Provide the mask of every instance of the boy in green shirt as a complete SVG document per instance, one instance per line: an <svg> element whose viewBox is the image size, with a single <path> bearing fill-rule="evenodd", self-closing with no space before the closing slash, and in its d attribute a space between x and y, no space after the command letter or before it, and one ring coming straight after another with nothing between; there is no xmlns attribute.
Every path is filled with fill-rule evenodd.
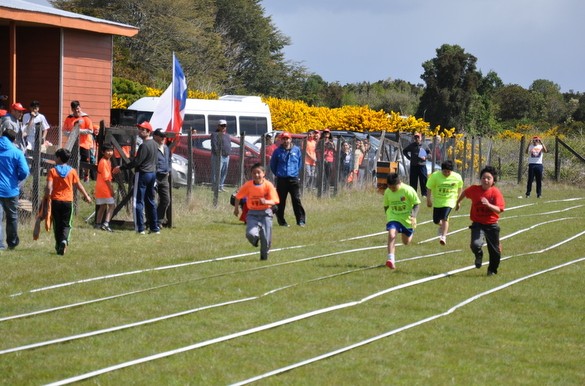
<svg viewBox="0 0 585 386"><path fill-rule="evenodd" d="M404 245L408 245L412 240L416 223L416 218L419 208L420 200L416 192L412 187L401 182L397 173L390 173L387 178L388 188L385 190L383 203L387 221L386 228L388 232L388 245L387 249L388 253L386 265L391 269L395 269L395 248L396 238L398 233L402 233L402 241Z"/></svg>
<svg viewBox="0 0 585 386"><path fill-rule="evenodd" d="M463 186L463 181L461 175L453 171L454 166L452 161L446 160L441 165L441 171L435 171L429 178L427 182L427 207L433 207L433 222L439 225L438 233L440 245L446 245L446 239L449 225L448 221L451 210L455 207L456 203Z"/></svg>

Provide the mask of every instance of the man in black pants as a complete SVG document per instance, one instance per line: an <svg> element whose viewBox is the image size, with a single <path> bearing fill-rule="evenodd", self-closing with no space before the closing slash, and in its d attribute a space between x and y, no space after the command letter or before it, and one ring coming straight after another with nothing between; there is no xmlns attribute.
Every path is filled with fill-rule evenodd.
<svg viewBox="0 0 585 386"><path fill-rule="evenodd" d="M300 184L299 173L304 164L302 154L300 149L292 143L292 138L290 134L285 132L280 135L282 143L273 153L270 162L270 168L276 179L276 189L278 193L280 202L276 214L279 226L289 226L284 217L287 195L290 194L297 225L305 227L305 212L301 202Z"/></svg>
<svg viewBox="0 0 585 386"><path fill-rule="evenodd" d="M427 192L426 184L428 179L427 174L426 161L431 152L428 146L421 143L421 135L418 133L414 133L414 141L406 147L403 151L404 156L410 161L410 185L416 192L418 183L420 182L422 196L426 198Z"/></svg>

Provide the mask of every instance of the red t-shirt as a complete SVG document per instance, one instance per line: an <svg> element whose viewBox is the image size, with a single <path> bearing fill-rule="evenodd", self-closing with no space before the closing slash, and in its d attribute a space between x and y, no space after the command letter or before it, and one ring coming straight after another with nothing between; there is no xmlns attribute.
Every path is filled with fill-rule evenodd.
<svg viewBox="0 0 585 386"><path fill-rule="evenodd" d="M240 187L235 197L240 200L245 197L247 198L246 204L249 210L264 210L273 206L259 203L261 198L268 200L274 201L275 205L279 203L279 197L274 186L270 181L266 180L261 184L256 185L252 179Z"/></svg>
<svg viewBox="0 0 585 386"><path fill-rule="evenodd" d="M485 191L480 185L473 185L464 190L465 197L469 198L472 203L470 213L470 217L473 222L477 222L483 224L494 224L498 222L499 214L494 212L481 203L481 199L484 197L488 198L489 203L498 207L503 213L505 206L505 201L499 189L493 186Z"/></svg>

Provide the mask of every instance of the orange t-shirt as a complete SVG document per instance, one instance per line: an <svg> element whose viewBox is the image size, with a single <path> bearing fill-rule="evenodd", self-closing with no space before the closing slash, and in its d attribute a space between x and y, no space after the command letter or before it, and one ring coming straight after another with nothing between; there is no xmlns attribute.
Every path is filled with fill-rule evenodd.
<svg viewBox="0 0 585 386"><path fill-rule="evenodd" d="M270 181L266 180L257 186L252 179L240 187L235 197L240 200L244 198L247 198L246 204L249 210L264 210L272 207L272 205L264 204L259 203L261 198L268 200L274 201L275 205L279 203L279 197L274 186Z"/></svg>
<svg viewBox="0 0 585 386"><path fill-rule="evenodd" d="M63 130L70 132L73 130L75 122L81 118L82 122L79 126L80 130L94 130L92 122L89 116L76 117L70 114L65 120L63 126ZM79 145L81 148L90 149L93 147L93 138L92 134L79 134Z"/></svg>
<svg viewBox="0 0 585 386"><path fill-rule="evenodd" d="M307 140L306 145L306 151L305 164L312 166L316 165L316 141L314 140Z"/></svg>
<svg viewBox="0 0 585 386"><path fill-rule="evenodd" d="M112 167L111 163L109 159L102 158L99 162L97 169L97 176L95 188L95 199L109 198L113 197L107 182L112 180L112 175L111 171Z"/></svg>
<svg viewBox="0 0 585 386"><path fill-rule="evenodd" d="M53 181L53 187L51 195L51 200L62 201L66 201L73 202L73 186L78 184L80 180L77 172L75 169L71 168L65 177L61 177L58 173L56 168L51 168L47 175L47 181Z"/></svg>

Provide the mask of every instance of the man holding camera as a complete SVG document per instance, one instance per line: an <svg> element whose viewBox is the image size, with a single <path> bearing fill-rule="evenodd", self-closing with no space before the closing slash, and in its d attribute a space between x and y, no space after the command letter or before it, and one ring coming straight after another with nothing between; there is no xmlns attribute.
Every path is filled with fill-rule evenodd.
<svg viewBox="0 0 585 386"><path fill-rule="evenodd" d="M531 193L533 181L536 180L536 188L537 198L541 198L542 188L543 164L543 153L549 152L539 136L534 136L527 147L526 152L528 155L528 179L526 193L526 198L529 198Z"/></svg>

